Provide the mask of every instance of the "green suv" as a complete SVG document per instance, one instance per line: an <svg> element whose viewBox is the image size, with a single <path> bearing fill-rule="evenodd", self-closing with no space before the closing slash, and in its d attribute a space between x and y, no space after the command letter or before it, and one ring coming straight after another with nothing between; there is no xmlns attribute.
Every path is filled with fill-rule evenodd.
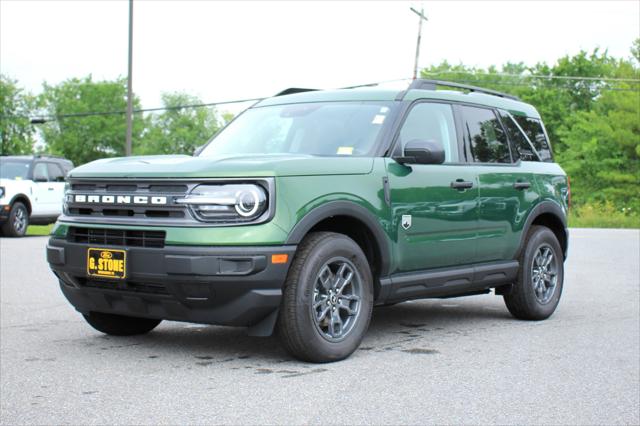
<svg viewBox="0 0 640 426"><path fill-rule="evenodd" d="M407 90L351 89L328 91L290 89L254 105L231 122L195 155L155 156L104 159L75 168L69 175L63 214L54 228L47 247L47 259L67 299L96 330L113 335L132 335L150 332L162 319L247 327L250 335L267 336L276 331L290 354L313 363L340 360L355 352L368 329L373 307L424 298L444 298L493 292L504 297L508 310L518 319L539 320L549 317L557 307L563 286L563 264L567 255L568 237L566 218L570 194L567 176L553 160L546 131L535 108L503 93L441 81L415 80Z"/></svg>

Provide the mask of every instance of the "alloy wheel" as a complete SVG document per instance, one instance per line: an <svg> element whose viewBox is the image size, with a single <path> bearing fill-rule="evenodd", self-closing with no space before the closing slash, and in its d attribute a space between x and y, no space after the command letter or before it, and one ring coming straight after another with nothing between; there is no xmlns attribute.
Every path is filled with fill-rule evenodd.
<svg viewBox="0 0 640 426"><path fill-rule="evenodd" d="M540 304L548 304L556 290L558 279L558 259L552 247L546 244L544 244L537 249L533 258L531 269L532 284L536 298Z"/></svg>
<svg viewBox="0 0 640 426"><path fill-rule="evenodd" d="M342 257L336 257L326 262L320 269L315 280L311 310L311 314L317 329L324 338L333 342L343 340L354 327L359 316L362 296L362 280L356 268L351 261Z"/></svg>
<svg viewBox="0 0 640 426"><path fill-rule="evenodd" d="M18 234L22 234L24 232L27 225L27 219L26 212L21 208L17 208L14 215L13 223L14 229Z"/></svg>

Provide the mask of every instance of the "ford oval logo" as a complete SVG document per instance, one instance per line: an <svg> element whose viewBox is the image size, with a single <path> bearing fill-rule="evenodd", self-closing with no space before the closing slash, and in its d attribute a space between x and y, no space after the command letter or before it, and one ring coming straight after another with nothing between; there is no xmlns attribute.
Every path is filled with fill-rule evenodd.
<svg viewBox="0 0 640 426"><path fill-rule="evenodd" d="M113 256L114 255L110 252L106 251L102 251L100 254L100 257L104 259L111 259Z"/></svg>

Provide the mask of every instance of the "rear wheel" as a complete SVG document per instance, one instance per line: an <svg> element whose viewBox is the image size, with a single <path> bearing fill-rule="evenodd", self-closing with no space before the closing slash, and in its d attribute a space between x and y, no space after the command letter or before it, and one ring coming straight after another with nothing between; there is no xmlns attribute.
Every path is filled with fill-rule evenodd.
<svg viewBox="0 0 640 426"><path fill-rule="evenodd" d="M288 274L283 294L283 298L278 321L277 330L285 347L291 354L300 359L313 362L330 362L346 358L358 348L369 325L373 303L373 291L371 271L366 258L360 247L351 239L341 234L327 232L311 233L301 244Z"/></svg>
<svg viewBox="0 0 640 426"><path fill-rule="evenodd" d="M503 295L506 305L511 314L517 318L528 320L540 320L545 319L552 315L558 305L563 288L564 266L563 252L555 235L550 229L540 226L533 226L528 234L525 247L520 257L520 269L517 281L509 294Z"/></svg>
<svg viewBox="0 0 640 426"><path fill-rule="evenodd" d="M12 237L21 237L25 235L29 222L29 214L25 205L21 202L15 202L12 206L7 221L2 226L2 232L5 236Z"/></svg>
<svg viewBox="0 0 640 426"><path fill-rule="evenodd" d="M121 315L93 312L83 315L86 321L95 329L106 334L117 336L127 336L144 334L154 329L162 320L125 316Z"/></svg>

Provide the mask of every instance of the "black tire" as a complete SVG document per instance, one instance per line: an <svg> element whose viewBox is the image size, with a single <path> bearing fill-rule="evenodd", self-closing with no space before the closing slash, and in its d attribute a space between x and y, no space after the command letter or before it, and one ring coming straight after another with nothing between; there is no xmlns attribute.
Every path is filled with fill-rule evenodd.
<svg viewBox="0 0 640 426"><path fill-rule="evenodd" d="M95 329L105 334L117 336L128 336L144 334L154 329L162 320L151 319L104 313L92 312L87 315L83 315L86 321Z"/></svg>
<svg viewBox="0 0 640 426"><path fill-rule="evenodd" d="M553 314L559 302L562 293L564 273L564 261L562 249L554 233L548 228L541 226L532 226L527 236L524 248L519 258L520 266L517 280L510 293L504 295L504 301L510 313L516 318L526 320L544 320ZM554 256L548 271L540 273L540 269L537 259L541 259L547 249ZM536 291L536 284L541 281L542 287L537 288L541 291ZM550 290L552 282L555 282L552 291ZM547 282L546 277L551 278ZM555 276L555 281L551 277Z"/></svg>
<svg viewBox="0 0 640 426"><path fill-rule="evenodd" d="M373 303L373 280L368 262L360 247L351 239L344 235L330 232L310 233L300 245L289 271L285 284L277 326L277 332L285 348L295 357L304 361L321 363L337 361L346 358L358 348L368 328L371 316ZM352 278L339 280L345 275ZM332 267L337 269L332 275ZM338 283L333 285L323 283ZM322 327L327 327L326 333ZM326 315L321 318L323 311Z"/></svg>
<svg viewBox="0 0 640 426"><path fill-rule="evenodd" d="M381 308L394 306L403 302L399 301L397 302L393 302L385 303L378 305L374 306L374 308Z"/></svg>
<svg viewBox="0 0 640 426"><path fill-rule="evenodd" d="M29 222L29 214L25 205L21 202L15 202L12 206L7 221L2 226L2 234L8 237L21 237L25 235Z"/></svg>

